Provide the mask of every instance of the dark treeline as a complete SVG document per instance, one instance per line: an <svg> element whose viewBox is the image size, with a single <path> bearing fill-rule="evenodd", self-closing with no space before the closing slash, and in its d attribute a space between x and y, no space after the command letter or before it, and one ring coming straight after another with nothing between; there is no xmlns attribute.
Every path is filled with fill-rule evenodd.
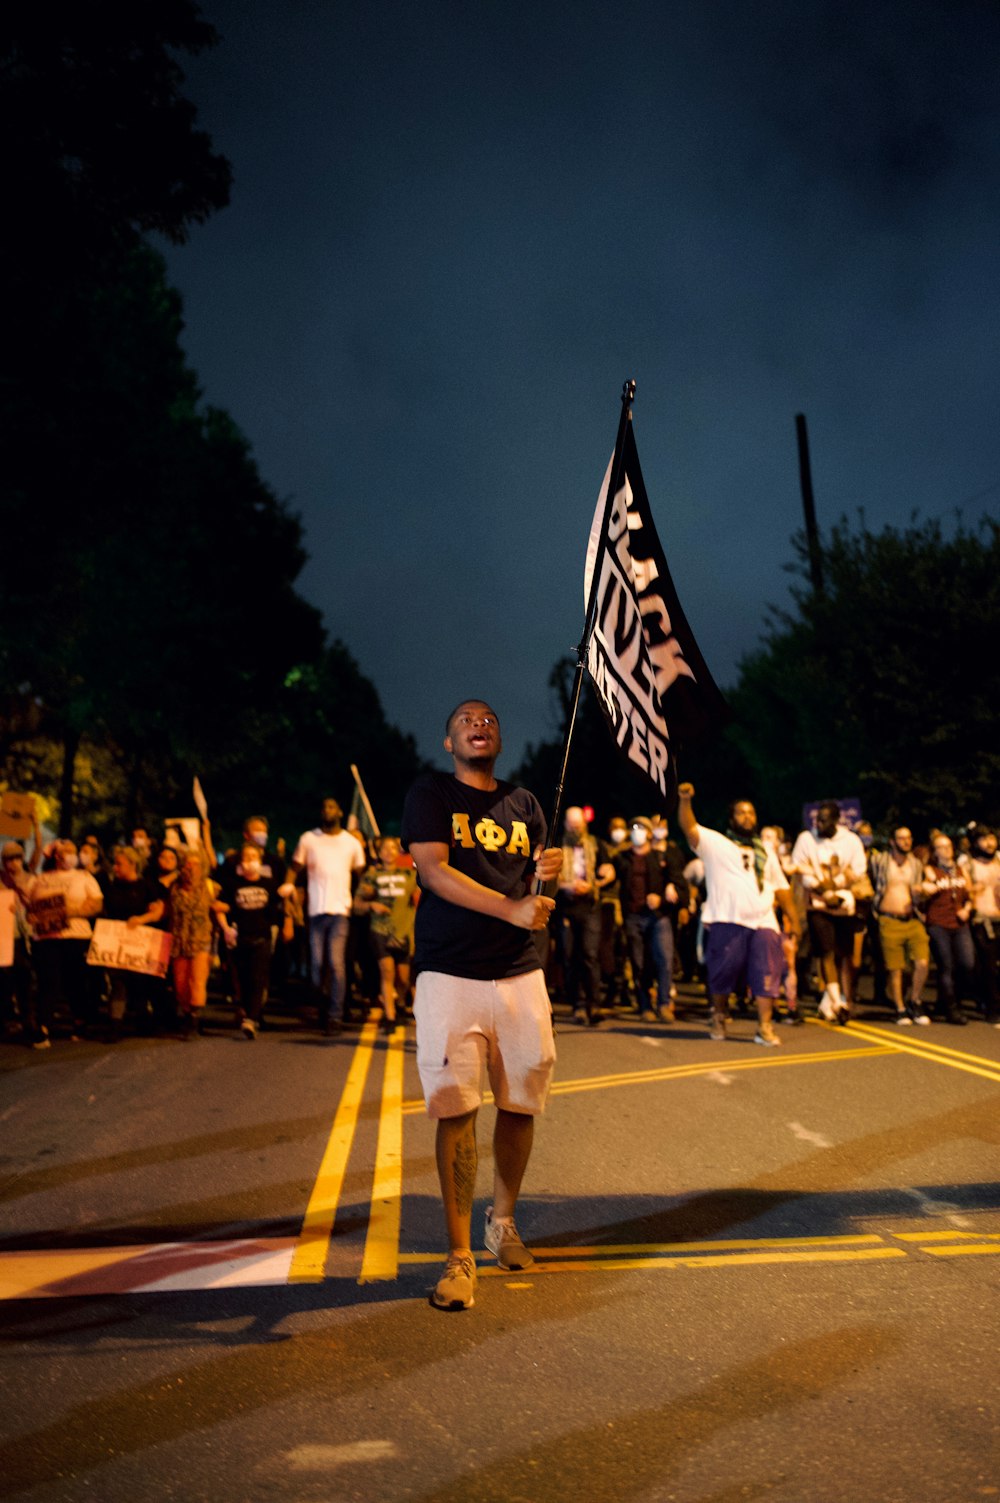
<svg viewBox="0 0 1000 1503"><path fill-rule="evenodd" d="M57 796L63 830L84 821L118 827L190 806L190 779L196 771L209 791L216 823L234 830L247 810L260 807L291 834L313 820L316 798L326 791L349 796L351 760L359 763L376 804L391 816L418 763L413 739L387 724L376 692L341 642L327 643L318 612L294 588L306 558L299 519L261 479L246 440L226 413L206 404L181 349L182 310L149 237L156 233L178 243L229 199L230 166L196 125L177 57L215 44L217 37L188 0L160 0L138 7L118 0L93 8L54 3L5 23L0 61L5 138L18 144L8 165L8 221L1 254L7 303L2 411L3 589L0 598L0 777L11 786Z"/></svg>

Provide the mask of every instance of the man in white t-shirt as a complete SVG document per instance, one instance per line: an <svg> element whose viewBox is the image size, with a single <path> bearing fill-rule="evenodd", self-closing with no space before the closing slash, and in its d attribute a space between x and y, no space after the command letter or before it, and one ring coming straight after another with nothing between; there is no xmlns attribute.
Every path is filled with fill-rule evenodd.
<svg viewBox="0 0 1000 1503"><path fill-rule="evenodd" d="M807 896L809 932L814 952L818 957L825 988L818 1007L822 1018L846 1025L853 999L856 966L860 957L856 952L864 926L858 917L855 890L867 877L867 857L860 838L841 823L840 805L829 799L818 805L815 830L803 830L796 839L790 861Z"/></svg>
<svg viewBox="0 0 1000 1503"><path fill-rule="evenodd" d="M289 879L278 891L284 897L294 890L294 878L301 869L307 873L308 919L311 979L317 990L321 989L324 964L328 965L330 976L329 1002L320 1010L326 1034L338 1033L342 1028L346 985L346 951L352 902L352 873L366 866L364 850L359 841L342 827L342 808L334 798L327 798L323 800L320 826L301 835L290 866Z"/></svg>
<svg viewBox="0 0 1000 1503"><path fill-rule="evenodd" d="M781 905L793 933L798 933L799 921L788 882L775 852L764 847L758 836L756 811L750 802L742 799L730 805L730 825L726 835L700 826L692 810L693 786L688 782L679 786L678 822L692 850L703 863L707 891L702 916L706 931L705 958L713 1014L711 1037L718 1041L726 1038L730 993L749 983L758 1013L758 1027L754 1042L769 1048L781 1044L772 1024L773 1002L779 996L784 964L784 951L774 903Z"/></svg>

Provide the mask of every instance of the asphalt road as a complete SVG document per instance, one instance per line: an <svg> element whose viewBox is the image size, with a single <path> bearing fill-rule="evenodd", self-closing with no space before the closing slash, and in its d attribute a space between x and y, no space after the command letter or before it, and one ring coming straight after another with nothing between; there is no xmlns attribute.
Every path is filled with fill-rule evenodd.
<svg viewBox="0 0 1000 1503"><path fill-rule="evenodd" d="M847 1028L784 1028L781 1051L754 1047L749 1020L713 1044L697 1004L672 1028L616 1020L590 1032L560 1022L557 1084L537 1135L518 1224L540 1257L536 1272L505 1276L484 1253L475 1309L446 1315L426 1303L441 1255L431 1128L420 1107L411 1028L389 1045L371 1028L328 1042L288 1015L251 1045L224 1029L196 1043L59 1044L46 1054L0 1048L0 1337L0 1496L47 1500L245 1500L548 1503L548 1499L688 1503L978 1500L1000 1496L1000 1174L1000 1032L984 1025L900 1030L874 1009ZM489 1193L491 1107L481 1112L478 1228Z"/></svg>

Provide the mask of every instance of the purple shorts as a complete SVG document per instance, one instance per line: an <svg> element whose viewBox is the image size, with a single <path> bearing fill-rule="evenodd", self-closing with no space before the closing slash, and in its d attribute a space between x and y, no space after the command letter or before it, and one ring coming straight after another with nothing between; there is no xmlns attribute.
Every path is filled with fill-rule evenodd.
<svg viewBox="0 0 1000 1503"><path fill-rule="evenodd" d="M779 996L784 967L784 957L781 935L770 929L754 929L730 923L712 923L708 930L705 953L709 992L711 996L726 996L739 990L745 982L749 986L753 996L775 999Z"/></svg>

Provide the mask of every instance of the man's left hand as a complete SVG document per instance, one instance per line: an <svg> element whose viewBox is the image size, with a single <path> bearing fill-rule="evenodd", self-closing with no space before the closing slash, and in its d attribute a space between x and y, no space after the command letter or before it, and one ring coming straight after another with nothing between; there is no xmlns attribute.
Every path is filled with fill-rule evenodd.
<svg viewBox="0 0 1000 1503"><path fill-rule="evenodd" d="M535 875L544 884L557 878L562 868L562 849L557 847L547 849L536 854L535 861Z"/></svg>

